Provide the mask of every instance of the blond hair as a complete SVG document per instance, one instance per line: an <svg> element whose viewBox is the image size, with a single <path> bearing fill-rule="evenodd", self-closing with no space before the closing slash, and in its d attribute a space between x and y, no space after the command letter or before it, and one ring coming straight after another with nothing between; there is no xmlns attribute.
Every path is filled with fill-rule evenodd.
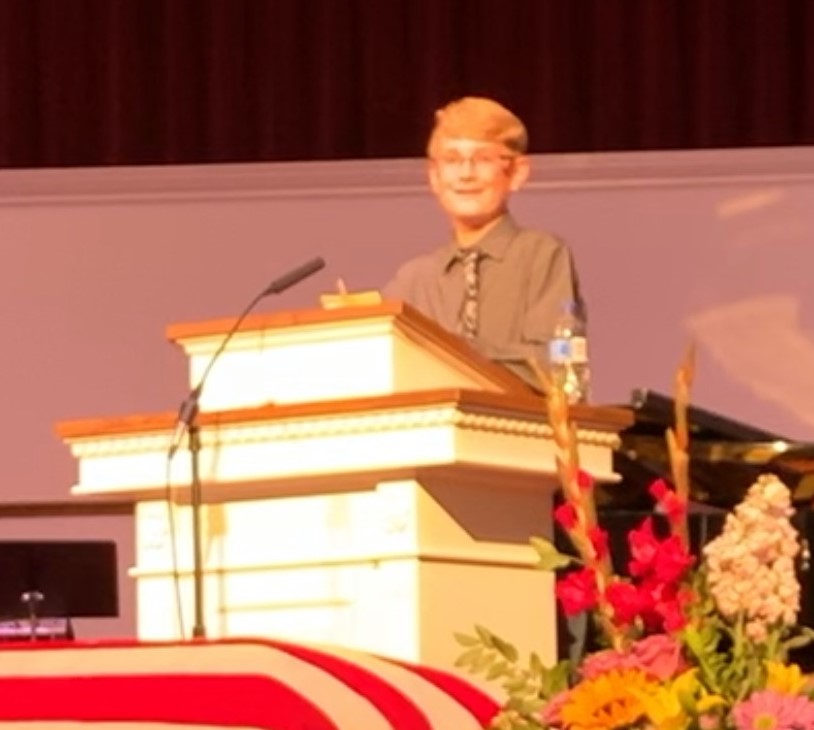
<svg viewBox="0 0 814 730"><path fill-rule="evenodd" d="M435 112L435 124L430 136L427 147L427 153L431 158L441 137L465 138L501 144L516 154L525 154L528 144L528 135L524 124L515 114L494 100L483 97L465 97L451 102Z"/></svg>

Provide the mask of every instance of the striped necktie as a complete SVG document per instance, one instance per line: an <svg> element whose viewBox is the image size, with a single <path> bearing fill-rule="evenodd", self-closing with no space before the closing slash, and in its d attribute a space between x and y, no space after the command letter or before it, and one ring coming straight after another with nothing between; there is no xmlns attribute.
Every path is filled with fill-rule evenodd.
<svg viewBox="0 0 814 730"><path fill-rule="evenodd" d="M478 329L479 280L479 264L481 256L480 250L476 248L462 250L458 255L463 268L464 294L463 304L461 310L459 326L460 333L467 339L475 339Z"/></svg>

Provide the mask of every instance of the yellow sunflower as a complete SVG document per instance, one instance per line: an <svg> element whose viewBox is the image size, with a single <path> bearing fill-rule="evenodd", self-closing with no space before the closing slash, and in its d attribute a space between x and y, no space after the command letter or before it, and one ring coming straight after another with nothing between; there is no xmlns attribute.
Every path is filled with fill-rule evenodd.
<svg viewBox="0 0 814 730"><path fill-rule="evenodd" d="M654 696L660 686L637 669L622 669L610 671L590 680L585 680L574 687L568 695L568 700L561 709L560 714L563 726L568 730L614 730L629 727L640 720L646 712L643 698Z"/></svg>

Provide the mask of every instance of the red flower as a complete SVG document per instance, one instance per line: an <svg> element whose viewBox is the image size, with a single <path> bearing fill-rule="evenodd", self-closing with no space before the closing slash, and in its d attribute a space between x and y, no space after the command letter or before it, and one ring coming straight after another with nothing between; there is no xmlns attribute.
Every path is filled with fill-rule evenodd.
<svg viewBox="0 0 814 730"><path fill-rule="evenodd" d="M651 483L649 490L650 494L658 501L660 501L664 498L666 494L672 491L664 479L657 479Z"/></svg>
<svg viewBox="0 0 814 730"><path fill-rule="evenodd" d="M675 491L671 489L663 479L658 479L652 483L649 489L650 493L657 501L657 510L668 518L671 525L675 525L685 518L687 507L687 502L676 495Z"/></svg>
<svg viewBox="0 0 814 730"><path fill-rule="evenodd" d="M694 564L694 557L689 554L677 535L671 535L670 537L659 543L652 565L654 577L660 582L665 584L678 582L682 579L687 571Z"/></svg>
<svg viewBox="0 0 814 730"><path fill-rule="evenodd" d="M594 572L587 568L571 572L556 582L556 595L561 604L566 615L574 615L595 608L597 603L597 586Z"/></svg>
<svg viewBox="0 0 814 730"><path fill-rule="evenodd" d="M577 476L577 482L579 487L584 491L588 491L593 488L594 484L594 480L592 476L588 473L582 470L579 470Z"/></svg>
<svg viewBox="0 0 814 730"><path fill-rule="evenodd" d="M647 632L659 632L665 630L664 621L665 613L672 615L673 611L672 603L675 596L675 591L672 586L667 586L651 579L645 582L639 586L639 594L642 605L641 618Z"/></svg>
<svg viewBox="0 0 814 730"><path fill-rule="evenodd" d="M630 583L615 582L606 589L606 596L614 610L614 621L621 626L628 626L639 621L647 632L674 632L680 630L686 623L687 592L683 589L682 581L695 560L688 552L678 536L673 534L662 540L654 534L652 519L646 518L638 528L630 531L628 537L631 556L629 571L632 579Z"/></svg>
<svg viewBox="0 0 814 730"><path fill-rule="evenodd" d="M598 560L603 560L608 554L608 536L607 532L598 526L594 526L587 531L588 538L595 552L596 558Z"/></svg>
<svg viewBox="0 0 814 730"><path fill-rule="evenodd" d="M687 624L688 620L684 607L680 601L677 600L664 606L661 611L662 617L662 624L665 631L669 633L675 633L682 630Z"/></svg>
<svg viewBox="0 0 814 730"><path fill-rule="evenodd" d="M651 518L646 518L638 529L631 530L628 536L631 558L629 565L630 574L634 577L652 576L661 583L673 583L680 580L693 564L694 559L688 552L677 535L671 535L662 541L654 534Z"/></svg>
<svg viewBox="0 0 814 730"><path fill-rule="evenodd" d="M605 597L612 607L614 612L613 621L617 625L622 627L632 625L643 609L642 597L636 586L628 582L618 580L609 584L605 591Z"/></svg>
<svg viewBox="0 0 814 730"><path fill-rule="evenodd" d="M675 598L674 592L652 581L639 585L630 582L616 581L608 586L605 594L614 611L613 622L620 627L627 627L639 621L648 632L660 632L667 629L665 616L669 617L671 627L683 621L683 613Z"/></svg>
<svg viewBox="0 0 814 730"><path fill-rule="evenodd" d="M673 493L669 493L660 503L659 508L667 517L671 525L675 525L679 523L685 518L687 511L687 502L683 500Z"/></svg>
<svg viewBox="0 0 814 730"><path fill-rule="evenodd" d="M673 600L665 605L662 611L665 630L669 632L675 632L679 631L685 627L688 621L686 610L697 598L694 592L688 588L681 588L677 592Z"/></svg>
<svg viewBox="0 0 814 730"><path fill-rule="evenodd" d="M632 576L640 576L650 572L658 550L659 542L653 531L652 519L647 517L637 529L633 529L629 532L628 537L631 559L629 563L629 571Z"/></svg>
<svg viewBox="0 0 814 730"><path fill-rule="evenodd" d="M686 625L687 619L685 610L692 598L692 592L684 589L677 584L672 583L664 584L655 579L650 579L639 586L639 595L642 607L640 616L646 630L650 632L664 632L673 633L678 631Z"/></svg>
<svg viewBox="0 0 814 730"><path fill-rule="evenodd" d="M576 512L572 504L568 503L563 503L556 508L554 512L555 519L562 528L568 531L572 530L575 527L577 519Z"/></svg>

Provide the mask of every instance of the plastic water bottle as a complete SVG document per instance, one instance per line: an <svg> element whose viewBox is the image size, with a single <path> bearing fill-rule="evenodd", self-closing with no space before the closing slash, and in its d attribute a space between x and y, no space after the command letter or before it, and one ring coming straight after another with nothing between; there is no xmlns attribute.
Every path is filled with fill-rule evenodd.
<svg viewBox="0 0 814 730"><path fill-rule="evenodd" d="M555 385L561 386L570 404L588 402L590 395L590 369L589 365L586 320L584 307L580 302L569 301L564 304L549 344L550 375Z"/></svg>

